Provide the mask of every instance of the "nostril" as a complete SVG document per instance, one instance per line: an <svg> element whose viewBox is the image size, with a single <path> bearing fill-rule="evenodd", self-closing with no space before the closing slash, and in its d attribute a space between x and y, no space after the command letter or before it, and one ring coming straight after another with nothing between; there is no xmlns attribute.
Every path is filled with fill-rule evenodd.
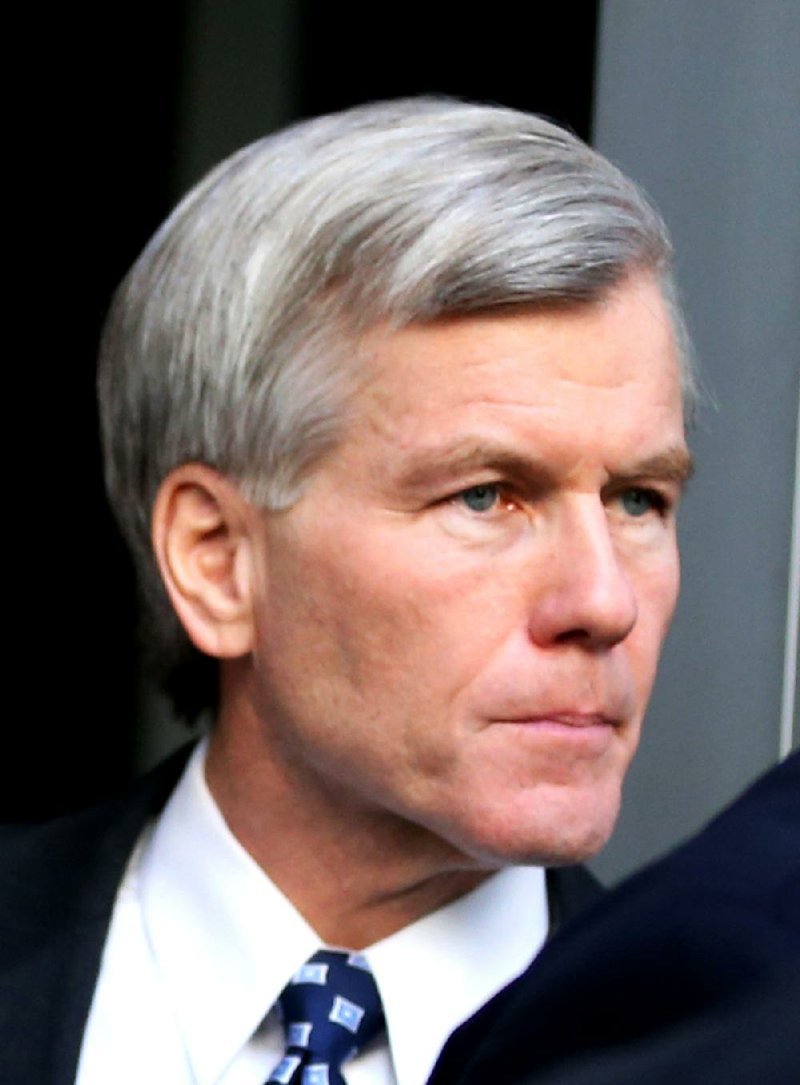
<svg viewBox="0 0 800 1085"><path fill-rule="evenodd" d="M634 627L638 616L637 597L629 577L613 555L593 553L583 556L579 569L574 566L561 578L555 570L550 585L537 599L529 620L531 639L542 645L572 643L592 648L610 646L625 639Z"/></svg>
<svg viewBox="0 0 800 1085"><path fill-rule="evenodd" d="M561 643L576 640L591 640L591 634L588 629L576 628L563 631L554 638L557 643Z"/></svg>

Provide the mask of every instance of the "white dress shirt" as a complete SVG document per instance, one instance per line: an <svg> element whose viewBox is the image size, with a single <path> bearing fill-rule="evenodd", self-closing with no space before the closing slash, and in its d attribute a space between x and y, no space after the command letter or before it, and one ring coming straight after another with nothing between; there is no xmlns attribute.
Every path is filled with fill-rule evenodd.
<svg viewBox="0 0 800 1085"><path fill-rule="evenodd" d="M141 837L119 890L81 1052L76 1085L262 1085L284 1052L283 1035L273 1007L288 979L322 945L320 938L232 835L208 790L204 776L205 744L200 744L159 820ZM365 949L384 1005L388 1034L344 1066L347 1085L424 1085L449 1034L528 965L546 938L548 920L544 871L536 866L504 869L463 897Z"/></svg>

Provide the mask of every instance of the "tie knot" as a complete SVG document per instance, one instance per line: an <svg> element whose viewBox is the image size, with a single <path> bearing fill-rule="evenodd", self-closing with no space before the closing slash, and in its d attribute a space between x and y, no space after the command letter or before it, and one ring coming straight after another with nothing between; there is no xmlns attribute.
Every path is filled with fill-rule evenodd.
<svg viewBox="0 0 800 1085"><path fill-rule="evenodd" d="M376 984L366 959L361 954L321 949L303 965L287 984L278 1000L286 1035L286 1054L268 1080L285 1085L297 1082L307 1085L339 1085L343 1080L340 1073L341 1064L371 1041L382 1029L384 1021L381 1003Z"/></svg>

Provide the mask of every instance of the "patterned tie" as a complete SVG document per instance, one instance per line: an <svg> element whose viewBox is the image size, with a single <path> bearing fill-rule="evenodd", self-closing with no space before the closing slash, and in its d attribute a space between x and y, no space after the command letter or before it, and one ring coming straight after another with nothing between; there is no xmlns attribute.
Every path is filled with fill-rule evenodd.
<svg viewBox="0 0 800 1085"><path fill-rule="evenodd" d="M321 950L314 954L289 982L278 1000L286 1036L286 1053L270 1075L268 1082L283 1085L345 1085L341 1072L342 1063L360 1050L383 1030L384 1018L377 987L366 959L359 954L328 950Z"/></svg>

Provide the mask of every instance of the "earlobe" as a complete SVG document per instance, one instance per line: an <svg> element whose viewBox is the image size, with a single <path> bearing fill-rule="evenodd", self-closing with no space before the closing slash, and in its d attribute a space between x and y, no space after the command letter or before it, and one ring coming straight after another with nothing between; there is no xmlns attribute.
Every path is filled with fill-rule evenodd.
<svg viewBox="0 0 800 1085"><path fill-rule="evenodd" d="M172 603L189 637L200 651L218 658L236 658L249 653L253 643L253 574L251 527L252 511L233 483L213 469L201 464L185 464L171 472L161 484L154 507L152 522L153 545L163 580Z"/></svg>

